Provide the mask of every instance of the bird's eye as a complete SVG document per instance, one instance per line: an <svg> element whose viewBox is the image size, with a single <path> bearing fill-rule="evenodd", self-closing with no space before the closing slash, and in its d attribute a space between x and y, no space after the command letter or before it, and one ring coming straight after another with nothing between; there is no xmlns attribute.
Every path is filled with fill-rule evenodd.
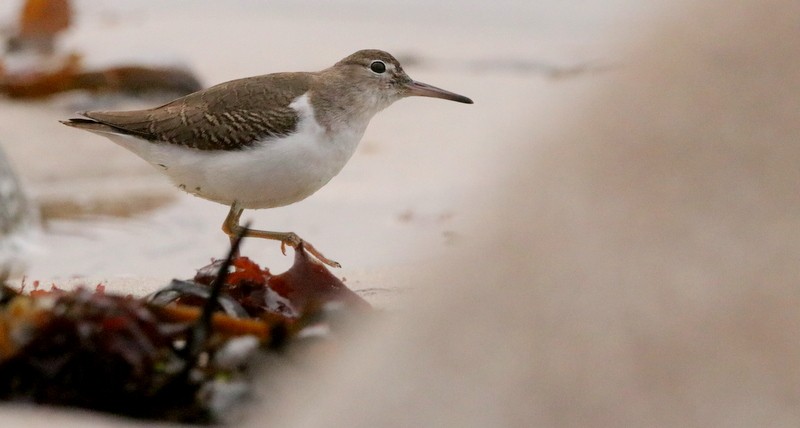
<svg viewBox="0 0 800 428"><path fill-rule="evenodd" d="M386 66L384 62L377 60L375 61L374 61L370 64L370 68L374 73L381 74L385 72L386 70Z"/></svg>

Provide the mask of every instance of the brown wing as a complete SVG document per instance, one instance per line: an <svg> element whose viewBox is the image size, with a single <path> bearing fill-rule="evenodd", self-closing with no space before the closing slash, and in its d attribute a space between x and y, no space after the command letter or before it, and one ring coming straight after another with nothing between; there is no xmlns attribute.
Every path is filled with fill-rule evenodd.
<svg viewBox="0 0 800 428"><path fill-rule="evenodd" d="M230 81L183 97L160 107L146 110L115 112L87 112L82 115L102 124L107 125L122 133L137 136L158 143L169 143L204 150L233 150L245 148L261 140L288 135L295 131L299 119L296 111L288 106L292 101L309 90L313 76L309 73L279 73Z"/></svg>

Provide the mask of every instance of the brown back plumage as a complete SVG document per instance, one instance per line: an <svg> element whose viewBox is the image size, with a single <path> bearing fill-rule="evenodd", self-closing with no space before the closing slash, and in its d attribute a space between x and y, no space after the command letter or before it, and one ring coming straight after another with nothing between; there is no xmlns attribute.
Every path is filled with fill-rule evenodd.
<svg viewBox="0 0 800 428"><path fill-rule="evenodd" d="M288 106L292 101L307 92L313 83L314 73L277 73L230 81L183 97L162 106L145 110L114 112L84 112L84 116L92 120L72 119L67 125L90 130L100 124L108 126L115 132L132 135L157 143L169 143L202 150L233 150L246 148L261 140L288 135L295 132L299 118L296 111Z"/></svg>

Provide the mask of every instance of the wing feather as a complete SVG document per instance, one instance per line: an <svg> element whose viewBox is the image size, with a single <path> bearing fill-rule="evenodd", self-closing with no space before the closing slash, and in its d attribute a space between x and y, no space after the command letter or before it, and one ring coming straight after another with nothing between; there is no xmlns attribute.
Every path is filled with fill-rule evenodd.
<svg viewBox="0 0 800 428"><path fill-rule="evenodd" d="M243 149L263 140L288 135L295 131L299 120L297 112L288 105L309 90L313 82L313 73L277 73L231 81L188 95L156 108L143 110L112 112L93 111L82 113L85 117L110 127L119 133L136 136L157 143L174 144L201 150L232 150Z"/></svg>

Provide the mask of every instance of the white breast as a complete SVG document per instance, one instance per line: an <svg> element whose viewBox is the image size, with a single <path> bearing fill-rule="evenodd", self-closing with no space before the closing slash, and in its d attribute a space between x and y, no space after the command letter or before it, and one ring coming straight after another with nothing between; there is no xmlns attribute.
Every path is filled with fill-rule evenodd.
<svg viewBox="0 0 800 428"><path fill-rule="evenodd" d="M247 149L231 152L198 150L167 144L153 143L129 136L116 134L102 134L116 143L132 151L169 176L179 188L200 197L228 205L236 201L244 208L269 208L287 205L302 200L317 191L339 173L354 152L367 126L368 119L359 121L330 133L316 121L308 95L304 94L290 105L300 116L297 131L290 136L262 141Z"/></svg>

